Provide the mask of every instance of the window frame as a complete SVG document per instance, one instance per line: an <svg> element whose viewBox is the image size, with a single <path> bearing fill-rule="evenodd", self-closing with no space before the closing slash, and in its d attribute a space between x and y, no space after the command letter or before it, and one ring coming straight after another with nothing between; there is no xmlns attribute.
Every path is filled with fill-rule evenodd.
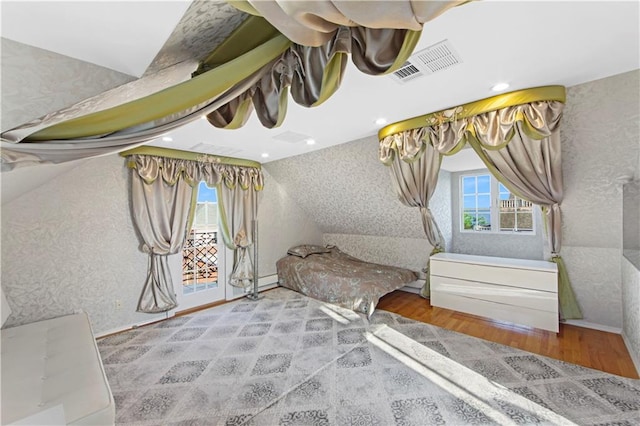
<svg viewBox="0 0 640 426"><path fill-rule="evenodd" d="M500 193L499 188L500 182L487 170L485 171L478 171L459 174L458 187L458 207L457 212L459 224L459 232L467 234L490 235L520 235L533 236L537 235L537 215L535 211L535 203L531 211L532 217L532 231L500 230L500 216L499 197ZM464 189L464 177L476 177L488 175L490 179L490 206L491 228L487 230L464 229ZM476 196L478 194L476 186ZM514 195L518 200L520 198Z"/></svg>

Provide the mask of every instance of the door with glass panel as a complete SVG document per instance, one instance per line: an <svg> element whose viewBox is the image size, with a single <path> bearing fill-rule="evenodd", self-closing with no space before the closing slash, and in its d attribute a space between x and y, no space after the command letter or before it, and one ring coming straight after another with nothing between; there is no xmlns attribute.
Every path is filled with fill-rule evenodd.
<svg viewBox="0 0 640 426"><path fill-rule="evenodd" d="M199 186L192 227L189 231L183 248L182 265L182 284L178 292L179 310L183 310L221 300L225 298L224 286L222 282L224 263L222 257L224 253L222 246L221 236L218 231L217 202L217 196L216 189L207 187L202 181Z"/></svg>

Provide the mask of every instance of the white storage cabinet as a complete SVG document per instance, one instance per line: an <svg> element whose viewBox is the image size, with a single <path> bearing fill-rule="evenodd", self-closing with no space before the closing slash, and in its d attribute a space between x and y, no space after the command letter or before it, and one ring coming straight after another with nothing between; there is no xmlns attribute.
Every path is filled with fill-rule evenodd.
<svg viewBox="0 0 640 426"><path fill-rule="evenodd" d="M554 262L469 255L452 253L440 253L430 257L431 305L494 319L556 332L559 331L557 279L557 266Z"/></svg>

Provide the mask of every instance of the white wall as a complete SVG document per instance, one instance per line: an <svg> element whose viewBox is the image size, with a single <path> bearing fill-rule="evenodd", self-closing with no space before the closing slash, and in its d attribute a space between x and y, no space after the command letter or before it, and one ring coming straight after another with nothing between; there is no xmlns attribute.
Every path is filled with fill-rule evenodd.
<svg viewBox="0 0 640 426"><path fill-rule="evenodd" d="M259 276L264 277L276 273L276 261L284 256L290 247L301 244L322 244L322 233L318 227L287 194L282 187L264 168L265 187L260 195L258 215L259 231Z"/></svg>
<svg viewBox="0 0 640 426"><path fill-rule="evenodd" d="M565 196L562 206L563 218L563 244L562 253L576 295L583 312L585 321L621 329L623 314L621 264L623 231L622 188L618 178L622 176L638 176L638 163L640 132L640 70L626 73L568 88L566 106L561 126L562 156Z"/></svg>
<svg viewBox="0 0 640 426"><path fill-rule="evenodd" d="M13 312L6 325L18 325L69 313L81 309L88 312L95 332L99 333L165 316L136 313L137 301L146 276L148 257L139 250L140 243L131 220L128 170L124 166L124 158L113 155L87 161L68 172L2 206L1 228L2 232L1 262L2 286ZM115 307L116 300L121 300L121 310Z"/></svg>

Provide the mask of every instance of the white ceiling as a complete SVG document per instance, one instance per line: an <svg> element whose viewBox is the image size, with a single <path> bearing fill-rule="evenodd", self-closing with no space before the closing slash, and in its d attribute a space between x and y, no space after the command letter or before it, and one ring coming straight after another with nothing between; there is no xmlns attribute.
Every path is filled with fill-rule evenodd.
<svg viewBox="0 0 640 426"><path fill-rule="evenodd" d="M172 132L172 142L155 141L151 144L186 150L196 150L266 162L304 153L376 134L381 126L373 122L381 116L392 122L495 95L490 89L496 82L508 82L511 90L554 84L570 86L640 68L639 2L572 1L568 2L514 2L478 1L454 8L426 25L417 51L448 38L464 62L444 71L417 79L405 85L400 85L388 77L373 77L362 74L349 63L341 89L323 105L312 109L302 108L290 100L286 121L279 129L264 129L254 115L243 129L235 130L219 130L201 120ZM149 7L141 7L139 2L113 2L49 3L42 21L47 21L55 13L64 15L82 5L83 18L90 16L92 32L75 25L76 19L55 27L56 38L50 36L45 27L34 26L23 11L32 3L2 3L3 36L123 71L128 65L130 74L141 75L140 68L151 61L170 33L188 4L158 1L154 3L152 19L148 15ZM316 140L316 145L278 141L271 138L287 131L304 134ZM460 164L447 161L442 166L454 171L477 166ZM116 55L123 46L131 49L128 55ZM5 27L8 20L16 32L8 34ZM260 157L268 152L269 158Z"/></svg>

